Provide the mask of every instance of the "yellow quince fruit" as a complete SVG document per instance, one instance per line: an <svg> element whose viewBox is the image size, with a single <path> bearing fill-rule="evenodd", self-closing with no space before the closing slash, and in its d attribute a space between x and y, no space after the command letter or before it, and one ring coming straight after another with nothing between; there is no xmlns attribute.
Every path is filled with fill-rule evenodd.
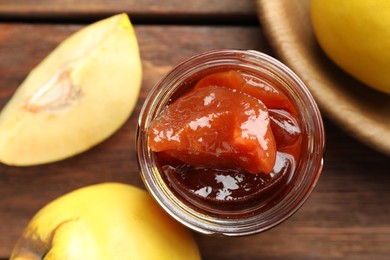
<svg viewBox="0 0 390 260"><path fill-rule="evenodd" d="M45 206L32 218L24 232L16 244L11 256L11 260L33 259L80 260L92 259L99 260L162 259L176 260L187 259L200 259L200 254L196 243L188 230L165 213L150 196L147 192L130 185L115 183L103 183L82 188L69 193L53 201Z"/></svg>
<svg viewBox="0 0 390 260"><path fill-rule="evenodd" d="M313 28L319 43L326 54L340 67L354 77L369 86L380 91L390 94L390 53L389 49L390 43L390 1L384 0L311 0L311 13Z"/></svg>

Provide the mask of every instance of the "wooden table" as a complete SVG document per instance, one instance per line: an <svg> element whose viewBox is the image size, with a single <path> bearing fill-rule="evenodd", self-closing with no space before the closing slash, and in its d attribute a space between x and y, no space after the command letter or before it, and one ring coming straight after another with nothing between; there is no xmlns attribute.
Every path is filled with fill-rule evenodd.
<svg viewBox="0 0 390 260"><path fill-rule="evenodd" d="M20 168L0 164L0 259L8 259L14 243L31 217L46 203L72 190L91 184L112 181L127 183L143 187L137 168L134 144L134 133L138 115L145 96L159 78L180 61L194 54L211 49L225 48L256 49L272 55L272 51L267 42L257 18L255 2L250 0L205 0L193 1L171 0L162 1L152 0L125 0L119 1L101 0L59 1L43 0L39 1L19 0L10 1L0 0L0 109L2 108L29 71L66 37L86 24L118 12L127 12L134 23L139 42L143 64L144 76L141 95L135 111L123 127L110 138L87 152L60 162L40 166ZM290 219L271 230L258 235L236 238L211 237L194 233L204 259L390 259L390 158L372 150L346 134L325 118L327 145L323 174L314 192L305 205Z"/></svg>

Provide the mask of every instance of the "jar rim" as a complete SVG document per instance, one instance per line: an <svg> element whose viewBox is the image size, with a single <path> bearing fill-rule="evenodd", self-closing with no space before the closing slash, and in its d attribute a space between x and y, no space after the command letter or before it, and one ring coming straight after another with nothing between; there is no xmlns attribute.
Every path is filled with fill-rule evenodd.
<svg viewBox="0 0 390 260"><path fill-rule="evenodd" d="M324 129L321 114L315 101L309 90L296 74L285 65L276 59L266 54L252 50L235 50L225 49L223 50L213 50L195 55L181 62L161 79L152 89L146 99L140 112L136 135L137 157L142 179L147 189L164 210L181 223L194 230L206 234L214 234L230 236L242 236L261 232L271 228L284 221L295 213L304 203L312 192L318 181L323 167L323 154L325 143ZM307 145L304 156L299 163L300 178L292 190L274 207L263 213L245 218L239 219L230 219L220 218L202 213L185 204L168 189L159 176L159 172L153 161L153 154L148 146L147 129L150 123L164 108L183 80L201 71L219 66L239 63L243 69L256 70L263 70L271 74L284 84L285 90L295 101L298 109L302 115L303 125L308 138Z"/></svg>

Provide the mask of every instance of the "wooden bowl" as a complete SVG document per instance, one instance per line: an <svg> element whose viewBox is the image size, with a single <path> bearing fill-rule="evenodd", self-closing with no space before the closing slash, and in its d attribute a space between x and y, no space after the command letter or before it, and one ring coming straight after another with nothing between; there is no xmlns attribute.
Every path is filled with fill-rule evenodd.
<svg viewBox="0 0 390 260"><path fill-rule="evenodd" d="M258 14L265 33L275 53L276 57L292 69L304 82L310 90L324 115L354 137L376 150L390 155L390 95L378 92L364 85L348 75L329 60L317 43L311 23L310 12L310 0L257 0Z"/></svg>

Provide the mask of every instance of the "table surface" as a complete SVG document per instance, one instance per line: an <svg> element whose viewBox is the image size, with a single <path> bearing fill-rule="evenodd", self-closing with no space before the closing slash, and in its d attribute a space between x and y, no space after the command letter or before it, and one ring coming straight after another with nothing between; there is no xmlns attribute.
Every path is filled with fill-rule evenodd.
<svg viewBox="0 0 390 260"><path fill-rule="evenodd" d="M45 165L20 168L0 164L0 259L8 259L13 246L29 220L39 209L50 201L72 190L92 184L113 181L132 184L144 188L137 169L134 142L134 133L138 115L144 99L150 89L165 73L180 61L203 51L222 48L254 49L273 55L272 51L257 19L255 0L207 0L193 1L171 0L162 1L152 0L139 1L135 0L112 1L108 0L57 1L45 0L38 1L20 0L8 1L0 0L0 109L4 106L30 70L66 37L89 23L116 13L127 12L134 24L138 39L142 58L144 75L141 93L135 111L122 128L107 140L84 153L62 161ZM278 226L262 234L236 238L212 237L194 233L204 259L390 259L390 161L388 157L371 149L349 136L325 117L326 136L327 140L324 170L318 185L305 205L292 217Z"/></svg>

